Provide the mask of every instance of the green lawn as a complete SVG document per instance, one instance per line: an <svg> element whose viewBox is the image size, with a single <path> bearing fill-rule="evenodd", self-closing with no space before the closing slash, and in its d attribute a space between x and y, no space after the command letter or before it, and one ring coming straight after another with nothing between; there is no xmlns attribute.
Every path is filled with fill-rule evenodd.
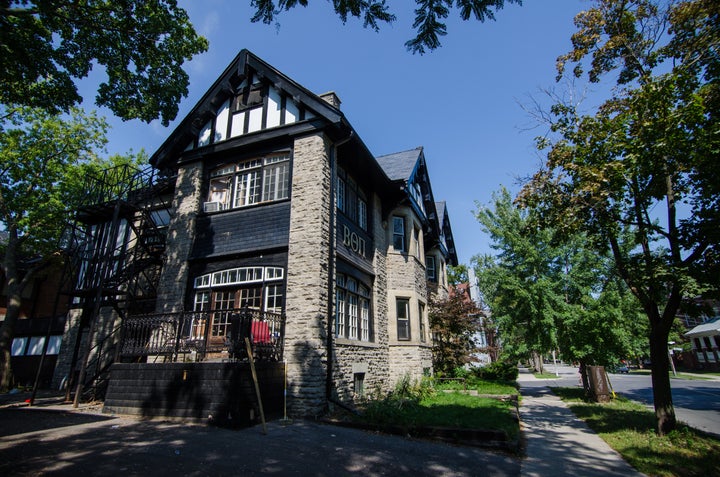
<svg viewBox="0 0 720 477"><path fill-rule="evenodd" d="M549 373L545 372L546 373L533 373L534 376L539 379L556 379L559 377L553 373Z"/></svg>
<svg viewBox="0 0 720 477"><path fill-rule="evenodd" d="M500 430L505 432L512 440L519 435L519 426L516 416L516 407L514 401L474 396L458 391L451 392L437 392L418 401L410 400L382 400L370 402L361 416L361 421L382 426L394 426L406 428L435 426L442 427L455 427L465 429Z"/></svg>
<svg viewBox="0 0 720 477"><path fill-rule="evenodd" d="M641 472L653 476L673 476L682 477L720 475L720 440L713 438L686 426L682 425L675 431L661 438L654 432L655 416L642 405L620 397L607 404L588 403L583 398L583 390L578 388L553 388L554 392L564 400L578 417L583 420L628 462Z"/></svg>

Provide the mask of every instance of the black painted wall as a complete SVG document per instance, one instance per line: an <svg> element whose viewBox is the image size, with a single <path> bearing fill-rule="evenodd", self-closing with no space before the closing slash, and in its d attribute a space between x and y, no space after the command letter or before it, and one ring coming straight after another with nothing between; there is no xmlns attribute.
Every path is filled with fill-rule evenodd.
<svg viewBox="0 0 720 477"><path fill-rule="evenodd" d="M218 362L214 363L117 363L112 366L109 386L105 400L103 412L111 413L137 415L147 418L163 417L184 419L232 428L247 427L260 422L259 408L249 363ZM257 362L256 368L264 412L267 420L283 416L284 376L284 363Z"/></svg>

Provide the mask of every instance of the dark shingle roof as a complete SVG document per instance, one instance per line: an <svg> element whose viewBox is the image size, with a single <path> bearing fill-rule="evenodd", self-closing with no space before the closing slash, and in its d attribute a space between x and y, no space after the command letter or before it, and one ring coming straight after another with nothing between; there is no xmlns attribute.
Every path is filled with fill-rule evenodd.
<svg viewBox="0 0 720 477"><path fill-rule="evenodd" d="M401 180L405 180L409 179L422 153L422 147L418 147L410 150L377 157L376 160L390 179L394 181Z"/></svg>

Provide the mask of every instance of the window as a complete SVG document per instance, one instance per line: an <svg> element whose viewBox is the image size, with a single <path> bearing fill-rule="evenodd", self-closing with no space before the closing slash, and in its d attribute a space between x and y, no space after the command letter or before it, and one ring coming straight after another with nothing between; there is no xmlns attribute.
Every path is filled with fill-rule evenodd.
<svg viewBox="0 0 720 477"><path fill-rule="evenodd" d="M405 226L403 217L393 216L393 248L398 251L405 252Z"/></svg>
<svg viewBox="0 0 720 477"><path fill-rule="evenodd" d="M235 294L230 291L224 291L214 293L213 307L214 313L211 331L212 331L212 336L218 337L226 336L228 333L230 325L230 318L231 312L228 310L233 310L235 307Z"/></svg>
<svg viewBox="0 0 720 477"><path fill-rule="evenodd" d="M336 199L337 209L344 214L347 219L356 224L363 230L368 231L368 212L367 201L363 192L353 178L341 168L338 168Z"/></svg>
<svg viewBox="0 0 720 477"><path fill-rule="evenodd" d="M425 317L425 304L419 302L419 323L420 341L424 343L426 340L426 331L425 320L424 315Z"/></svg>
<svg viewBox="0 0 720 477"><path fill-rule="evenodd" d="M264 164L264 174L263 181L264 185L263 192L263 201L274 201L288 198L289 194L289 155L266 158Z"/></svg>
<svg viewBox="0 0 720 477"><path fill-rule="evenodd" d="M426 264L426 276L427 280L432 281L437 281L436 266L435 257L431 256L427 256L425 260Z"/></svg>
<svg viewBox="0 0 720 477"><path fill-rule="evenodd" d="M361 324L360 322L361 335L360 339L363 341L370 341L370 315L369 296L369 292L368 288L361 285L360 288L360 310Z"/></svg>
<svg viewBox="0 0 720 477"><path fill-rule="evenodd" d="M338 288L336 294L336 336L340 337L344 337L346 334L346 320L345 313L346 311L345 290Z"/></svg>
<svg viewBox="0 0 720 477"><path fill-rule="evenodd" d="M413 252L417 258L421 258L420 235L420 229L416 228L414 228L413 233L413 248L414 248Z"/></svg>
<svg viewBox="0 0 720 477"><path fill-rule="evenodd" d="M25 354L25 349L27 344L28 338L26 337L19 337L13 339L11 346L11 356L21 356Z"/></svg>
<svg viewBox="0 0 720 477"><path fill-rule="evenodd" d="M284 298L284 269L277 267L240 267L206 274L195 278L195 292L193 309L197 312L209 312L210 332L210 337L225 337L230 330L230 317L238 310L242 308L248 308L265 312L282 313ZM190 336L196 338L204 337L205 330L205 316L199 314L194 320L191 326Z"/></svg>
<svg viewBox="0 0 720 477"><path fill-rule="evenodd" d="M336 292L336 308L335 331L336 337L345 338L364 341L368 342L372 340L369 290L368 287L360 283L354 278L348 277L342 274L338 274L336 282L337 287Z"/></svg>
<svg viewBox="0 0 720 477"><path fill-rule="evenodd" d="M239 165L238 168L241 171L237 174L234 198L234 207L240 207L257 203L259 202L261 197L260 192L260 182L261 164L259 160L248 161Z"/></svg>
<svg viewBox="0 0 720 477"><path fill-rule="evenodd" d="M363 198L359 198L357 203L358 207L358 225L367 232L368 228L367 203Z"/></svg>
<svg viewBox="0 0 720 477"><path fill-rule="evenodd" d="M397 333L397 340L410 340L410 325L409 300L405 298L396 298Z"/></svg>
<svg viewBox="0 0 720 477"><path fill-rule="evenodd" d="M354 394L360 397L364 395L364 383L365 373L354 373Z"/></svg>
<svg viewBox="0 0 720 477"><path fill-rule="evenodd" d="M346 208L345 203L345 196L346 186L345 181L342 177L338 177L337 182L337 195L336 199L337 203L337 207L339 211L344 212Z"/></svg>
<svg viewBox="0 0 720 477"><path fill-rule="evenodd" d="M290 154L282 154L266 157L262 159L254 159L231 165L226 165L211 172L208 199L205 205L205 212L211 212L233 208L237 208L264 202L281 200L289 198L290 178Z"/></svg>
<svg viewBox="0 0 720 477"><path fill-rule="evenodd" d="M45 336L33 336L31 337L17 337L13 339L11 346L11 356L37 356L42 355L45 344ZM48 355L55 355L59 354L60 348L62 341L62 335L54 335L49 337L46 353Z"/></svg>

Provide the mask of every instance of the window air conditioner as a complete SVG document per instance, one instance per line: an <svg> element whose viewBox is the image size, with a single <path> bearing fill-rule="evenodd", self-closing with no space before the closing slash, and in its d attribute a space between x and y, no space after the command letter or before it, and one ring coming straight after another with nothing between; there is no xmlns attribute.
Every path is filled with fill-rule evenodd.
<svg viewBox="0 0 720 477"><path fill-rule="evenodd" d="M220 210L223 208L221 203L217 201L214 201L210 202L204 202L204 212L216 212Z"/></svg>

